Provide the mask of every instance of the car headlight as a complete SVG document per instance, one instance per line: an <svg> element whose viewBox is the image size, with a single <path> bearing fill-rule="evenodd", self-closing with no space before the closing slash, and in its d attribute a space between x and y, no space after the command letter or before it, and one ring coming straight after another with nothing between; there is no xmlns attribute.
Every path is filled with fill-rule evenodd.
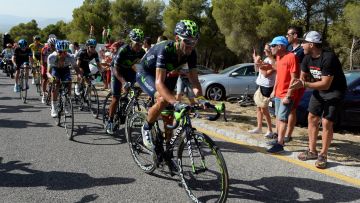
<svg viewBox="0 0 360 203"><path fill-rule="evenodd" d="M201 79L199 80L200 84L202 84L206 81L203 79Z"/></svg>

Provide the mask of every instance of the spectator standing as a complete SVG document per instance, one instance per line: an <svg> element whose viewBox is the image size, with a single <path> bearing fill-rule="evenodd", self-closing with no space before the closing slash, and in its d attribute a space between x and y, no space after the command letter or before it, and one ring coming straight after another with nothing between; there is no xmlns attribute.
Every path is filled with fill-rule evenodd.
<svg viewBox="0 0 360 203"><path fill-rule="evenodd" d="M94 27L92 22L90 25L90 38L93 39L94 39Z"/></svg>
<svg viewBox="0 0 360 203"><path fill-rule="evenodd" d="M301 26L293 25L288 28L287 36L286 34L289 43L288 50L295 54L299 58L300 66L301 68L301 65L302 61L305 56L304 54L304 50L301 45L301 41L299 39L303 34L303 30ZM296 111L298 107L302 97L306 89L307 88L303 88L298 90L298 96L294 103L294 104L288 118L288 130L286 135L284 139L284 142L288 142L292 141L292 133L294 129L296 122L297 122ZM300 71L299 74L300 76Z"/></svg>
<svg viewBox="0 0 360 203"><path fill-rule="evenodd" d="M73 42L73 47L75 51L74 53L75 57L76 59L77 57L77 56L81 49L79 46L78 42Z"/></svg>
<svg viewBox="0 0 360 203"><path fill-rule="evenodd" d="M189 75L189 70L187 62L180 70L180 75L178 78L176 86L177 86L177 93L176 98L180 103L181 101L181 97L185 94L184 90L186 87L186 95L190 102L191 106L193 106L195 105L195 101L194 99L195 95L191 87L191 84L188 77Z"/></svg>
<svg viewBox="0 0 360 203"><path fill-rule="evenodd" d="M347 87L346 79L340 62L337 56L332 52L322 49L322 44L321 35L315 31L306 32L302 40L304 40L301 45L304 50L304 54L306 55L303 60L300 79L296 80L290 88L293 89L308 88L315 89L310 99L308 111L309 111L308 122L309 149L297 156L298 159L304 161L311 159L317 159L315 166L319 168L325 168L327 161L327 153L333 137L333 124L337 119L341 107L344 101ZM322 136L322 148L319 156L316 148L316 142L319 131L319 127L318 123L321 118L323 127ZM314 76L315 82L307 82L306 80L310 72Z"/></svg>
<svg viewBox="0 0 360 203"><path fill-rule="evenodd" d="M267 70L272 69L277 70L277 74L275 82L275 87L271 95L275 95L275 104L276 126L278 129L278 139L274 146L267 151L267 153L272 154L283 152L284 139L287 126L288 117L289 115L295 100L297 97L297 90L291 89L289 87L298 76L300 65L298 57L294 53L288 52L286 46L289 44L285 37L281 36L274 38L272 42L269 45L271 48L272 55L276 55L276 66L265 63L259 59L256 65L260 65L260 70Z"/></svg>
<svg viewBox="0 0 360 203"><path fill-rule="evenodd" d="M151 39L148 37L146 37L144 41L143 49L144 48L147 52L151 47Z"/></svg>
<svg viewBox="0 0 360 203"><path fill-rule="evenodd" d="M102 39L102 43L106 42L105 41L106 33L107 31L105 26L103 26Z"/></svg>
<svg viewBox="0 0 360 203"><path fill-rule="evenodd" d="M109 53L108 55L110 55L110 45L111 46L110 44L106 44L104 49L99 48L99 54L100 62L103 68L102 70L103 72L102 77L102 81L104 85L104 87L99 90L103 91L107 89L110 89L110 85L108 81L108 72L110 72L110 68L109 66L105 66L109 63L105 62L106 57L105 54L108 53Z"/></svg>
<svg viewBox="0 0 360 203"><path fill-rule="evenodd" d="M276 71L272 69L268 70L260 70L256 82L259 87L261 92L263 96L267 97L271 97L270 96L273 91L276 75ZM254 129L249 131L251 133L262 133L262 124L263 116L265 116L265 119L268 126L268 130L266 134L265 133L265 138L273 138L274 134L272 131L271 119L270 115L268 111L268 106L266 105L265 109L258 106L257 107L257 128ZM264 61L265 63L272 64L276 64L275 60L275 56L272 55L269 44L272 42L268 42L265 46L264 50L265 54L267 57ZM254 61L255 59L256 55L255 57L254 55Z"/></svg>
<svg viewBox="0 0 360 203"><path fill-rule="evenodd" d="M111 44L111 39L110 41L111 33L110 25L108 25L107 34L108 44Z"/></svg>

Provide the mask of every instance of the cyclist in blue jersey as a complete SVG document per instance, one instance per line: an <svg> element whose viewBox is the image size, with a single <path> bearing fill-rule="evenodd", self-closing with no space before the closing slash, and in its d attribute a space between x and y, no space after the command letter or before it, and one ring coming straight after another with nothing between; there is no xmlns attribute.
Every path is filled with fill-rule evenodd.
<svg viewBox="0 0 360 203"><path fill-rule="evenodd" d="M169 103L178 111L180 111L184 109L188 111L191 107L187 104L183 104L176 100L172 93L169 81L167 77L167 72L177 72L183 65L187 63L189 67L190 77L189 79L195 95L199 100L199 104L206 109L210 105L205 100L202 94L201 86L198 79L198 75L196 66L197 60L197 56L194 48L198 41L200 34L200 30L198 26L195 22L188 20L182 20L177 23L174 31L176 35L175 37L175 41L163 41L158 43L151 48L141 60L141 65L137 70L136 80L139 85L148 95L157 100L148 115L147 121L142 128L143 141L146 146L152 149L155 147L152 140L152 127L157 118ZM172 162L173 165L177 163ZM166 139L170 139L167 136Z"/></svg>
<svg viewBox="0 0 360 203"><path fill-rule="evenodd" d="M138 29L134 29L130 31L129 38L133 41L129 44L122 46L118 51L113 60L111 64L111 91L113 98L109 108L109 120L107 126L107 134L113 134L113 119L121 94L121 84L123 84L124 91L128 91L131 83L136 83L136 73L134 69L133 70L133 65L141 59L145 55L145 51L142 47L144 43L145 35L142 30Z"/></svg>

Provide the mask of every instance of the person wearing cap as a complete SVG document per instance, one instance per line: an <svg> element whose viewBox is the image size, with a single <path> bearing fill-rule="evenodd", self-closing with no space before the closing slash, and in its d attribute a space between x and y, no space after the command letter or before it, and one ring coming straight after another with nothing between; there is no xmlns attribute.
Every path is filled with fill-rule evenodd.
<svg viewBox="0 0 360 203"><path fill-rule="evenodd" d="M333 137L333 124L338 117L339 112L344 100L347 87L346 79L340 62L337 56L332 52L322 49L322 44L321 35L315 31L312 31L305 33L303 38L299 38L303 41L301 45L304 50L305 57L302 62L301 73L300 79L295 80L291 85L290 89L310 88L314 90L309 102L308 113L309 111L308 121L309 149L297 156L298 159L304 161L311 159L317 159L315 166L318 168L325 168L327 161L327 153ZM316 149L316 143L319 129L318 121L322 119L323 132L322 133L322 148L319 154ZM313 76L316 82L309 82L305 79L309 76L310 72Z"/></svg>
<svg viewBox="0 0 360 203"><path fill-rule="evenodd" d="M275 95L275 104L276 126L278 133L277 141L270 150L265 151L270 154L280 153L284 151L283 144L284 146L284 139L286 131L288 118L295 100L297 97L297 90L291 89L289 88L290 84L293 84L293 81L298 78L298 74L300 70L300 63L298 57L293 53L288 51L287 48L288 42L286 38L282 36L279 36L274 38L272 42L269 44L271 51L272 55L276 56L277 63L272 65L268 63L258 60L255 65L258 65L261 70L267 70L272 69L277 70L277 74L274 88L272 94L273 98Z"/></svg>
<svg viewBox="0 0 360 203"><path fill-rule="evenodd" d="M107 66L106 57L105 53L109 53L111 45L110 44L106 44L105 47L105 49L100 48L99 51L100 56L99 57L101 61L100 62L103 68L102 71L103 72L102 77L102 81L104 85L104 87L99 90L103 91L107 89L110 89L109 82L106 81L110 81L110 75L107 73L110 72L110 66L111 65ZM111 61L110 62L111 64Z"/></svg>

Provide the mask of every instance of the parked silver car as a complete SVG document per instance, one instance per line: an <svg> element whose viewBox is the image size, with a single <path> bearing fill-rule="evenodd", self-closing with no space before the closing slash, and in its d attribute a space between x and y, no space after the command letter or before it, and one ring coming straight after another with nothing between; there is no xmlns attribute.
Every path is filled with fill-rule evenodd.
<svg viewBox="0 0 360 203"><path fill-rule="evenodd" d="M199 65L197 65L198 75L212 74L216 74L214 73L216 72L210 69L205 66Z"/></svg>
<svg viewBox="0 0 360 203"><path fill-rule="evenodd" d="M199 80L202 87L202 91L206 98L213 100L220 101L218 100L223 100L227 97L235 97L243 95L248 87L249 86L248 94L253 95L255 92L256 84L256 80L257 76L254 67L254 63L241 63L243 64L238 64L230 67L222 71L217 74L203 75L199 76Z"/></svg>

